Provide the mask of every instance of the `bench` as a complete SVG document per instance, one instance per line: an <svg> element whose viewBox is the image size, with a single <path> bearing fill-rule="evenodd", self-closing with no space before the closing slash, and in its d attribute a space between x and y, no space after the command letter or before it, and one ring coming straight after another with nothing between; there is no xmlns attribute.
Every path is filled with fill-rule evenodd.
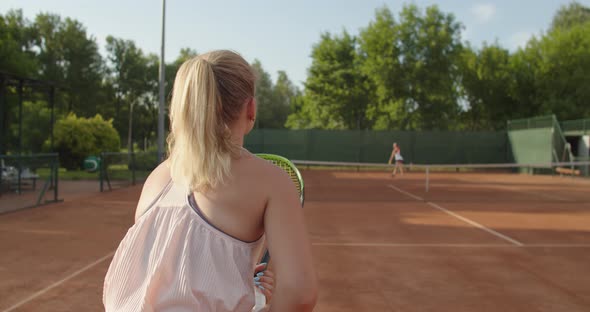
<svg viewBox="0 0 590 312"><path fill-rule="evenodd" d="M580 170L567 168L562 167L558 167L554 169L556 170L555 171L560 174L574 175L578 176L582 173L581 172Z"/></svg>
<svg viewBox="0 0 590 312"><path fill-rule="evenodd" d="M9 189L18 189L18 181L19 183L18 176L19 176L18 171L15 167L9 166L1 166L1 183L8 185ZM21 188L24 181L31 181L32 190L36 190L36 182L39 177L39 175L33 172L27 168L23 168L20 174Z"/></svg>

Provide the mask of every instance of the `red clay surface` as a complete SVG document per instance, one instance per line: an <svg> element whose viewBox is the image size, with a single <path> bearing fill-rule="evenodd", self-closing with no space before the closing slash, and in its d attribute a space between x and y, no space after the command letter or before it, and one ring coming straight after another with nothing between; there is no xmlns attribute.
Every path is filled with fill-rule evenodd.
<svg viewBox="0 0 590 312"><path fill-rule="evenodd" d="M9 191L5 190L0 194L0 213L15 211L25 208L31 207L36 205L43 188L45 181L38 181L35 190L29 185L23 188L21 194L17 194L13 189ZM69 200L75 200L78 198L83 198L99 192L99 182L95 180L80 180L76 181L60 180L58 188L58 200L65 198ZM54 191L52 188L48 188L43 197L41 203L54 200Z"/></svg>
<svg viewBox="0 0 590 312"><path fill-rule="evenodd" d="M317 311L590 311L590 184L586 181L557 177L519 176L496 174L432 174L429 193L425 192L424 173L413 173L394 178L384 172L303 171L306 188L305 212L321 288ZM0 312L17 305L12 311L102 311L101 298L102 282L113 252L132 222L134 209L141 187L137 186L101 194L97 193L55 204L0 215Z"/></svg>

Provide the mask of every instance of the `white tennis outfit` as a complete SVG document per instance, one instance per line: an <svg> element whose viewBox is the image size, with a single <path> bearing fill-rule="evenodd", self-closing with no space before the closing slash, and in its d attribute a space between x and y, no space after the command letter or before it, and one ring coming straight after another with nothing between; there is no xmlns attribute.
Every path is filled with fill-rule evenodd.
<svg viewBox="0 0 590 312"><path fill-rule="evenodd" d="M401 155L401 151L400 153L399 151L395 153L395 160L398 161L403 161L403 157Z"/></svg>
<svg viewBox="0 0 590 312"><path fill-rule="evenodd" d="M201 212L191 195L183 188L170 181L144 215L130 228L116 251L105 278L103 292L103 303L106 311L175 311L252 311L255 303L255 294L253 280L255 262L262 246L263 237L253 242L244 242L223 232L210 223Z"/></svg>

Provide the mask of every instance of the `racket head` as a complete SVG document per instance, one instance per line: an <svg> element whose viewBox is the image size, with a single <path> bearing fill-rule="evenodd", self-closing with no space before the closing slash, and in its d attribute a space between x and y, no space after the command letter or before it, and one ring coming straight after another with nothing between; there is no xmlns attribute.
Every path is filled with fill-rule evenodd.
<svg viewBox="0 0 590 312"><path fill-rule="evenodd" d="M279 167L285 171L289 176L297 188L298 192L299 192L301 205L303 206L304 202L304 182L302 177L299 171L295 165L291 161L284 157L274 154L261 153L257 154L254 154L258 157L268 161Z"/></svg>

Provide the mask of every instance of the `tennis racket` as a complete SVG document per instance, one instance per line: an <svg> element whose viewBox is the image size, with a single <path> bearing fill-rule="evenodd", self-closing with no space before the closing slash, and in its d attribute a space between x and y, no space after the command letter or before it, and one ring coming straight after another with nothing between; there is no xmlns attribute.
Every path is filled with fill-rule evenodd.
<svg viewBox="0 0 590 312"><path fill-rule="evenodd" d="M286 158L281 156L270 154L257 154L255 155L270 162L284 170L290 177L299 192L301 204L303 208L304 200L304 182L300 173L296 166L290 161ZM267 263L270 259L270 255L268 250L266 250L262 258L261 263Z"/></svg>
<svg viewBox="0 0 590 312"><path fill-rule="evenodd" d="M304 184L303 180L299 171L293 163L287 159L281 156L270 154L257 154L255 155L270 162L284 170L289 176L293 182L298 191L300 196L300 201L303 208L304 201ZM258 312L260 311L264 311L266 304L266 297L262 293L257 290L255 293L255 305L252 311ZM261 263L269 263L270 258L270 254L267 248L261 260Z"/></svg>

